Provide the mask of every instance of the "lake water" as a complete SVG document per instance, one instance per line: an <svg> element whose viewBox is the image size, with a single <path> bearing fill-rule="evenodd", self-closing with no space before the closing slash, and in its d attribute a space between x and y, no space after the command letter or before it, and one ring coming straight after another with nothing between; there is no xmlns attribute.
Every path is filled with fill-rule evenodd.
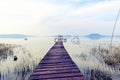
<svg viewBox="0 0 120 80"><path fill-rule="evenodd" d="M0 80L27 80L30 75L34 69L40 61L45 55L48 51L54 44L54 38L52 37L34 37L32 38L28 38L28 40L20 39L15 39L1 38L0 41L1 45L6 47L9 48L7 52L9 54L9 55L4 55L0 60ZM100 45L101 46L108 46L108 45L110 42L110 38L104 38L95 40L86 38L80 37L77 43L72 41L72 38L69 38L67 42L64 43L64 45L66 49L69 53L69 54L73 60L77 65L83 74L85 74L85 70L89 69L88 68L88 67L92 69L93 68L98 68L112 74L117 74L114 76L113 77L119 80L120 78L118 79L119 71L116 71L112 70L112 68L105 65L106 64L101 64L93 55L89 54L91 49L92 48ZM115 38L113 41L113 45L119 46L120 44L120 40L119 38ZM17 56L17 60L15 61L14 62L14 57ZM82 53L84 57L80 57ZM11 51L11 49L13 54L10 54ZM3 49L2 46L0 49ZM117 75L117 78L116 77Z"/></svg>

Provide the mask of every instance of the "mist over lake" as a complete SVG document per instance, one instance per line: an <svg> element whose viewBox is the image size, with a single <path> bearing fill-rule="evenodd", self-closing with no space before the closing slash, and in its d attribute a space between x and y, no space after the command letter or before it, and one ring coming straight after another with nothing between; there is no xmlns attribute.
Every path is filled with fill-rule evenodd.
<svg viewBox="0 0 120 80"><path fill-rule="evenodd" d="M2 51L0 54L3 54L3 58L1 55L0 60L0 75L1 80L16 80L14 79L23 80L27 80L30 75L41 60L45 55L49 49L53 46L55 42L54 41L54 37L30 37L29 39L28 37L26 41L24 38L13 39L15 38L0 38L1 46L0 50L4 48L1 47L7 48L5 52ZM67 39L67 42L64 43L64 45L69 54L73 60L77 65L84 75L87 68L94 69L99 66L99 70L104 69L104 71L108 73L108 72L112 73L110 75L115 78L117 77L115 76L118 75L117 71L114 70L108 66L104 64L101 64L97 58L96 60L96 57L90 54L91 49L95 47L101 46L108 47L108 46L110 42L110 38L92 39L91 39L84 37L79 37L79 39L75 40L74 36ZM120 46L120 39L118 38L114 38L113 43L114 46ZM17 56L17 60L15 62L14 60L14 56ZM9 54L11 50L12 54ZM115 73L116 75L112 75ZM96 65L98 66L93 66ZM82 56L84 57L81 57Z"/></svg>

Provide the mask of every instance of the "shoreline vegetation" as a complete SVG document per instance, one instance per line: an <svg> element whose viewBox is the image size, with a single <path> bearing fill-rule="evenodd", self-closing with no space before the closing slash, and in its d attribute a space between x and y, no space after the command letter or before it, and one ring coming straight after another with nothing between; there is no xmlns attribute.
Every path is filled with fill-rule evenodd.
<svg viewBox="0 0 120 80"><path fill-rule="evenodd" d="M119 64L120 66L120 46L113 46L109 48L110 47L104 48L106 47L97 46L99 47L93 48L91 53L98 59L100 60L98 61L102 61L106 64L110 66L117 67ZM98 58L99 57L101 58ZM120 67L119 66L119 68L120 68Z"/></svg>
<svg viewBox="0 0 120 80"><path fill-rule="evenodd" d="M0 80L27 80L30 74L34 69L38 63L37 61L39 60L33 58L30 52L26 50L23 46L14 44L10 44L0 43ZM13 59L16 58L18 59Z"/></svg>
<svg viewBox="0 0 120 80"><path fill-rule="evenodd" d="M114 75L119 75L120 67L120 46L112 46L112 48L111 48L108 46L99 45L98 47L94 47L90 49L89 55L87 55L84 53L83 53L79 55L76 56L78 57L82 60L86 62L89 61L89 57L91 56L95 58L93 61L93 63L94 67L91 67L89 66L85 68L84 73L86 80L113 80Z"/></svg>
<svg viewBox="0 0 120 80"><path fill-rule="evenodd" d="M79 59L77 60L81 60L79 61L85 64L82 64L85 66L83 67L80 66L80 70L81 68L83 73L84 73L85 77L86 80L118 80L120 79L119 74L120 76L119 70L120 72L120 46L118 42L113 43L112 47L111 45L110 47L110 43L108 40L107 44L105 41L105 43L97 41L99 42L97 44L93 46L94 45L89 45L87 44L86 46L84 45L86 47L81 46L83 45L83 43L81 43L79 36L74 36L76 37L71 38L71 42L74 43L72 44L77 46L80 48L75 48L79 50L75 53L75 56ZM88 51L81 51L81 48L88 48ZM82 63L78 63L79 65ZM77 52L80 51L79 53Z"/></svg>
<svg viewBox="0 0 120 80"><path fill-rule="evenodd" d="M119 72L120 70L120 46L114 46L111 48L110 49L108 45L108 47L97 46L99 47L92 48L91 52L89 53L92 54L95 58L96 56L96 58L101 64L107 66L105 68L106 70L103 70L99 69L99 65L97 69L91 69L91 73L90 73L92 80L94 78L96 80L96 79L103 80L101 79L106 80L112 80L112 76L115 72ZM109 69L112 70L111 72L107 71L109 72L106 71L107 69L107 67L111 68ZM89 72L89 70L86 71Z"/></svg>
<svg viewBox="0 0 120 80"><path fill-rule="evenodd" d="M91 47L87 55L84 51L80 54L76 54L75 52L76 57L80 60L87 63L90 59L94 59L93 60L90 66L85 66L84 70L82 71L85 76L86 80L113 80L114 74L118 74L120 70L120 45L118 45L114 44L111 49L108 44L102 44L102 43L99 45ZM29 76L34 69L36 67L40 60L40 57L39 59L32 56L31 53L22 46L21 45L11 44L0 43L0 80L9 80L7 79L15 80L19 79L22 80L27 80ZM70 46L79 45L80 47L81 43L79 37L75 36L70 42L74 44ZM14 61L14 56L15 56L19 59L16 61ZM79 49L80 51L80 48Z"/></svg>

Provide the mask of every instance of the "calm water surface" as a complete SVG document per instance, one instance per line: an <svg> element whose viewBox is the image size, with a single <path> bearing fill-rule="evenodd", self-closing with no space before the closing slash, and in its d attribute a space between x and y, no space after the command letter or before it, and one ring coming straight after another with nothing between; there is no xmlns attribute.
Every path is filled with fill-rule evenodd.
<svg viewBox="0 0 120 80"><path fill-rule="evenodd" d="M10 49L10 50L5 51L7 52L2 52L4 55L4 53L8 53L9 54L11 49L14 52L11 52L14 54L10 55L7 55L7 59L6 56L1 58L0 63L0 80L27 80L29 76L32 72L36 66L44 56L51 47L53 46L54 42L54 38L49 38L43 37L45 38L41 37L43 38L29 38L28 40L20 39L0 39L1 45L2 43L1 50L3 46L4 47L9 47ZM17 56L17 61L14 61L14 56Z"/></svg>
<svg viewBox="0 0 120 80"><path fill-rule="evenodd" d="M28 40L20 39L0 39L0 43L5 45L1 45L6 47L6 46L10 48L7 52L9 55L5 56L0 60L0 80L27 80L30 75L34 69L40 61L45 55L50 48L54 45L54 38L52 37L35 37L33 38L28 38ZM105 38L97 40L92 40L87 38L83 38L81 37L79 41L80 42L76 44L71 41L71 39L68 39L68 42L64 43L64 45L66 49L69 53L69 54L73 60L77 65L80 69L83 74L85 74L85 70L89 67L90 68L98 68L107 72L109 72L113 74L115 73L117 74L119 73L113 70L109 67L104 64L102 64L93 56L89 54L91 48L95 47L99 45L103 45L105 46L109 44L110 43L110 39L109 38ZM113 44L115 45L119 45L120 41L118 38L115 38ZM17 56L17 61L14 61L14 56ZM81 54L85 54L84 57L80 57ZM11 49L13 54L10 55L10 51Z"/></svg>
<svg viewBox="0 0 120 80"><path fill-rule="evenodd" d="M113 80L120 80L120 72L119 70L115 70L109 66L104 63L101 63L96 57L91 54L90 53L91 49L99 46L104 47L109 47L110 42L110 38L95 39L91 39L80 37L79 41L80 41L79 43L71 42L71 40L70 40L66 43L64 43L65 47L69 53L69 54L73 60L77 65L81 71L82 73L86 75L86 70L97 69L106 73L110 74L112 76ZM120 48L120 38L114 38L113 42L113 46L119 46Z"/></svg>

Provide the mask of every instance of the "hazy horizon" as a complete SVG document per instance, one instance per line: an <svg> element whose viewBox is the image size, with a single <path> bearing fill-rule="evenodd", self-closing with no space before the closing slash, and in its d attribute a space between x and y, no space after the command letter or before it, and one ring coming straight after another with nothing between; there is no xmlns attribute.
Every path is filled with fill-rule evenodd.
<svg viewBox="0 0 120 80"><path fill-rule="evenodd" d="M120 1L118 0L59 0L61 1L55 0L3 0L5 1L0 1L0 34L19 34L36 35L40 36L49 35L54 35L63 34L63 35L67 34L76 35L83 35L87 34L94 33L104 34L111 35L114 23L120 7ZM116 35L120 34L119 29L120 31L120 27L118 27L120 24L120 18L118 18L118 21L116 27L115 33Z"/></svg>

